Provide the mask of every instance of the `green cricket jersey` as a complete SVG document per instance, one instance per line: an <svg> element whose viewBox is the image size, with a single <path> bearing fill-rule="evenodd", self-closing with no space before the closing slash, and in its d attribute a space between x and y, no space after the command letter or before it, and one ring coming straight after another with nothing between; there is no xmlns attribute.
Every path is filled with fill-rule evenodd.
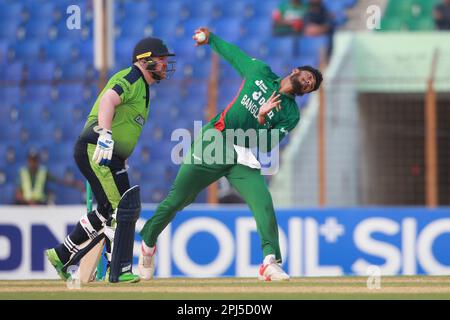
<svg viewBox="0 0 450 320"><path fill-rule="evenodd" d="M296 126L300 119L300 115L298 107L295 101L295 96L282 93L280 97L281 101L281 110L272 109L266 116L266 121L263 126L257 121L259 109L270 97L274 91L278 92L282 78L273 73L270 67L262 61L252 58L247 55L236 46L226 42L217 36L211 33L209 42L213 50L229 62L237 71L243 79L241 86L237 95L222 113L215 116L210 122L217 129L223 132L227 129L242 129L245 131L249 129L266 129L270 131L277 129L279 130L279 142ZM276 144L275 140L272 144L270 139L271 135L269 133L267 146L263 146L258 141L258 146L262 151L271 150Z"/></svg>
<svg viewBox="0 0 450 320"><path fill-rule="evenodd" d="M149 111L149 88L140 69L133 65L133 66L120 71L111 77L107 84L98 97L88 117L87 121L80 137L82 141L93 144L97 144L98 134L93 130L98 124L98 111L101 97L109 89L116 91L119 95L121 99L121 103L116 107L114 117L112 123L112 138L114 141L114 154L124 159L128 158L134 149L140 135L143 127L147 120Z"/></svg>

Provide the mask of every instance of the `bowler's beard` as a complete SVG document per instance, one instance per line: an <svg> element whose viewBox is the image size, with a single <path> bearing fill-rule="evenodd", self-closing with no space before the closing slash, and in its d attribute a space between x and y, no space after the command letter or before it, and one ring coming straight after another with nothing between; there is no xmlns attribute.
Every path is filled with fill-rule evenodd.
<svg viewBox="0 0 450 320"><path fill-rule="evenodd" d="M291 75L289 78L294 95L303 95L302 87L297 75Z"/></svg>

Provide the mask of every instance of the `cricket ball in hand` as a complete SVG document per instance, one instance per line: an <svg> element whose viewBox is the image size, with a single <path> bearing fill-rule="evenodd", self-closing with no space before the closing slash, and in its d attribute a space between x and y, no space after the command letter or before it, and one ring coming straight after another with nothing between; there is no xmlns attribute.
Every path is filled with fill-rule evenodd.
<svg viewBox="0 0 450 320"><path fill-rule="evenodd" d="M206 40L206 36L204 32L199 32L197 33L196 33L195 37L197 42L201 43L205 41Z"/></svg>

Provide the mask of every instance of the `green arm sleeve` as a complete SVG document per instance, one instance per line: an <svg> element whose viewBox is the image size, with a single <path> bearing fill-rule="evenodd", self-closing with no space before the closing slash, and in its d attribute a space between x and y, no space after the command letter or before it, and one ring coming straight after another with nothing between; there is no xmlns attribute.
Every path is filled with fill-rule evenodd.
<svg viewBox="0 0 450 320"><path fill-rule="evenodd" d="M212 33L210 32L209 43L212 49L231 64L237 71L241 77L245 77L246 74L251 70L252 66L256 60L252 58L245 53L237 46L233 44L228 43Z"/></svg>
<svg viewBox="0 0 450 320"><path fill-rule="evenodd" d="M117 78L113 80L112 85L112 90L116 91L116 93L120 96L121 100L121 103L128 102L126 101L130 100L133 95L132 88L131 90L131 85L126 79L122 78Z"/></svg>

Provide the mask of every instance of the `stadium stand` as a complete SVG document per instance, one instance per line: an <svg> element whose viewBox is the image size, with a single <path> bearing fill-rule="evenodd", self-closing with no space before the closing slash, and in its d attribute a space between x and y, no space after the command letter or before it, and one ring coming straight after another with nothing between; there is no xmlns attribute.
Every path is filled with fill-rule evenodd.
<svg viewBox="0 0 450 320"><path fill-rule="evenodd" d="M57 163L47 162L51 171L65 175L68 170L77 177L82 178L74 164L71 149L95 100L98 74L93 68L93 44L92 1L86 0L49 2L41 0L31 1L0 0L0 63L2 72L0 76L0 103L2 112L0 138L1 151L0 174L0 204L11 203L18 163L24 164L26 153L14 149L37 146ZM132 167L130 174L131 183L142 183L143 201L158 201L167 190L177 170L169 162L171 149L166 147L172 129L178 126L192 129L192 120L204 120L211 50L207 48L195 48L191 39L193 30L200 26L208 26L226 40L235 42L251 55L264 60L280 75L290 72L292 67L304 64L318 65L318 50L327 44L322 37L300 39L300 56L293 56L293 42L291 38L278 39L271 35L270 19L272 11L280 1L270 0L265 1L249 0L227 1L223 0L205 1L188 0L154 1L135 1L115 0L116 64L110 74L130 65L132 47L142 37L152 35L163 39L177 54L177 71L170 82L151 87L151 112L142 143L150 149L151 163L143 163L140 152L135 152L129 162ZM222 61L219 87L218 110L223 109L234 96L241 81L234 71ZM355 4L357 0L326 0L325 3L335 15L338 27L346 22L345 10ZM67 7L74 3L81 7L82 16L82 30L70 30L66 27ZM56 190L58 203L81 203L84 197L75 191L68 191L64 188ZM13 164L5 159L10 152L15 152ZM69 137L71 146L61 143L61 137ZM298 103L303 107L308 101L303 97ZM206 196L203 192L196 201L204 201ZM396 14L401 8L392 8L389 12ZM408 0L391 2L412 2ZM410 18L405 11L405 19Z"/></svg>
<svg viewBox="0 0 450 320"><path fill-rule="evenodd" d="M434 25L432 12L435 5L442 1L438 0L403 0L401 1L389 1L385 12L381 22L381 30L384 31L404 30L419 31L427 31L434 30Z"/></svg>

